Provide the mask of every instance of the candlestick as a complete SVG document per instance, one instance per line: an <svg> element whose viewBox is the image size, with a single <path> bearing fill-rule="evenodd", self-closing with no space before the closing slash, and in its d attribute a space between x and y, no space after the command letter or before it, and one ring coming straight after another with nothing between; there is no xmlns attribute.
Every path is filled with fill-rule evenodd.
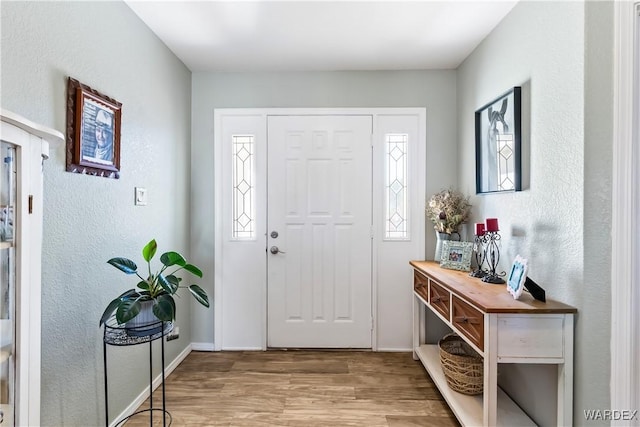
<svg viewBox="0 0 640 427"><path fill-rule="evenodd" d="M484 235L485 231L485 224L483 223L476 223L475 226L476 231L475 234L476 236L480 236Z"/></svg>
<svg viewBox="0 0 640 427"><path fill-rule="evenodd" d="M485 257L485 252L483 246L484 224L480 223L481 224L476 224L476 235L474 238L473 250L475 251L476 269L472 271L469 275L471 277L481 278L485 277L487 273L481 268L484 263ZM478 225L482 225L482 235L478 234Z"/></svg>
<svg viewBox="0 0 640 427"><path fill-rule="evenodd" d="M483 237L484 249L484 258L489 267L489 270L482 280L484 282L496 284L503 284L506 282L500 277L506 275L506 272L496 273L496 269L498 265L500 257L500 248L499 244L501 237L497 231L487 231ZM497 228L497 219L495 219L495 225ZM487 225L489 225L489 219L487 219Z"/></svg>

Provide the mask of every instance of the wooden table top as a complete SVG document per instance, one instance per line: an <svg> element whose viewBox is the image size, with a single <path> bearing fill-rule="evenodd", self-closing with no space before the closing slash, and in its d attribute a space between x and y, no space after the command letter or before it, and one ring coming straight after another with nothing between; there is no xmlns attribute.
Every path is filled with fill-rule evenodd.
<svg viewBox="0 0 640 427"><path fill-rule="evenodd" d="M439 263L432 261L409 261L416 270L438 282L442 286L472 303L486 313L528 313L532 314L553 313L577 313L576 308L560 302L547 298L546 302L535 300L527 291L523 292L519 299L515 300L506 288L506 284L491 284L483 282L478 278L469 277L468 272L447 269L440 267Z"/></svg>

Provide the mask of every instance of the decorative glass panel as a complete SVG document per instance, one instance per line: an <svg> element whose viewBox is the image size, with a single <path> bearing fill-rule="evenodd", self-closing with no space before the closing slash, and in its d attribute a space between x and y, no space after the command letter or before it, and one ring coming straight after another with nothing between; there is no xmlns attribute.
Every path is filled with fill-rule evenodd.
<svg viewBox="0 0 640 427"><path fill-rule="evenodd" d="M385 206L386 210L385 217L385 240L403 240L408 239L408 194L407 189L408 183L407 176L407 160L408 138L408 134L386 134L385 139Z"/></svg>
<svg viewBox="0 0 640 427"><path fill-rule="evenodd" d="M513 157L514 155L514 141L513 134L509 133L503 133L496 136L497 147L498 181L498 191L503 191L514 190L515 186L515 174Z"/></svg>
<svg viewBox="0 0 640 427"><path fill-rule="evenodd" d="M16 282L14 238L14 227L16 200L17 202L16 171L15 167L16 151L15 146L3 141L0 146L0 425L15 426L13 415L15 411L15 368L16 364L15 343L15 290Z"/></svg>
<svg viewBox="0 0 640 427"><path fill-rule="evenodd" d="M254 135L233 135L232 140L233 145L232 152L232 163L233 167L232 176L233 193L232 232L232 238L236 240L253 240L255 237L255 195L254 180L255 176L254 165Z"/></svg>

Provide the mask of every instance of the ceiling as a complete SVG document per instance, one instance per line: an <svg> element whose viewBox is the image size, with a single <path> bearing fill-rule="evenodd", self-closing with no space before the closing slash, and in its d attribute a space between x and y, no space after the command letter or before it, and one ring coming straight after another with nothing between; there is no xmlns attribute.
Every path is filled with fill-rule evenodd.
<svg viewBox="0 0 640 427"><path fill-rule="evenodd" d="M221 71L293 71L451 69L456 68L515 5L517 1L452 0L430 1L244 1L158 1L124 0L128 5L192 72Z"/></svg>

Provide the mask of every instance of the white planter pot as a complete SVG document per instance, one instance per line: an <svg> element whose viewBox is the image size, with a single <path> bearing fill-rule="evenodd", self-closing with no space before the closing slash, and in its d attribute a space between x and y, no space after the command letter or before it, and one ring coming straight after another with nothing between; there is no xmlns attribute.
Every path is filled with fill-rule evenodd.
<svg viewBox="0 0 640 427"><path fill-rule="evenodd" d="M141 303L142 307L138 315L124 324L128 335L133 336L147 336L162 332L163 323L155 315L152 310L154 301L142 301Z"/></svg>

